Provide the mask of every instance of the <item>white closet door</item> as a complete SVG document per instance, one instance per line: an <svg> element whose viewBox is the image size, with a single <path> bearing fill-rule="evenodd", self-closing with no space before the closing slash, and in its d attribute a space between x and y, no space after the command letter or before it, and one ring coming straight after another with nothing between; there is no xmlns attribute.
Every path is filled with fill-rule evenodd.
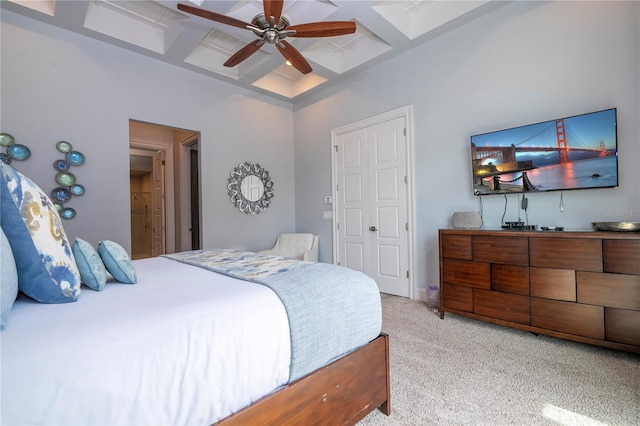
<svg viewBox="0 0 640 426"><path fill-rule="evenodd" d="M336 139L335 167L337 184L336 198L338 263L344 266L361 271L375 279L382 292L408 297L410 293L408 273L409 258L407 186L405 121L403 116L339 135Z"/></svg>

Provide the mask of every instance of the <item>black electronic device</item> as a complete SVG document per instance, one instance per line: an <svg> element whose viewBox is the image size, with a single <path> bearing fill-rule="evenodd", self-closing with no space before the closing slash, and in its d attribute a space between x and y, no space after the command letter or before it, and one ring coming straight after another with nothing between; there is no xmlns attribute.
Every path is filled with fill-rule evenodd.
<svg viewBox="0 0 640 426"><path fill-rule="evenodd" d="M524 222L520 221L517 221L513 222L506 222L502 225L502 229L509 230L522 230L533 231L537 230L537 225L526 225Z"/></svg>
<svg viewBox="0 0 640 426"><path fill-rule="evenodd" d="M502 227L505 228L514 228L521 227L525 225L525 223L521 221L507 221L506 223L505 221Z"/></svg>

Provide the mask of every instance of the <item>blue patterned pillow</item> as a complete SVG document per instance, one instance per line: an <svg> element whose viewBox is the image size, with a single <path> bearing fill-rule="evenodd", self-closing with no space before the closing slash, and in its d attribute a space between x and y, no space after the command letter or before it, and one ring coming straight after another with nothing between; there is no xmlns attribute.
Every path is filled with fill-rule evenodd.
<svg viewBox="0 0 640 426"><path fill-rule="evenodd" d="M4 330L10 311L16 299L18 291L18 284L17 271L14 257L8 241L3 231L0 230L0 330Z"/></svg>
<svg viewBox="0 0 640 426"><path fill-rule="evenodd" d="M63 228L59 214L49 198L32 180L0 161L0 173L1 211L0 222L12 249L17 268L19 289L28 296L42 303L62 303L76 301L81 291L80 277L70 245Z"/></svg>
<svg viewBox="0 0 640 426"><path fill-rule="evenodd" d="M123 247L113 241L107 240L103 240L98 243L98 248L97 250L105 265L108 272L118 281L122 283L133 284L137 283L137 275L129 255Z"/></svg>
<svg viewBox="0 0 640 426"><path fill-rule="evenodd" d="M99 291L105 289L107 278L107 272L104 264L100 256L90 243L76 237L72 249L79 271L82 283L94 290Z"/></svg>

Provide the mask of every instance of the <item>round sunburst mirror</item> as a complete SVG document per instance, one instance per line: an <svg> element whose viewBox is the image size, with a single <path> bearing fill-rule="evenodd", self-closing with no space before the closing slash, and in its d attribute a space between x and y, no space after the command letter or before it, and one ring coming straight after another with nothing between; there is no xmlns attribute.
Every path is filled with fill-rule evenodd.
<svg viewBox="0 0 640 426"><path fill-rule="evenodd" d="M257 163L249 162L239 163L230 174L227 187L231 202L243 213L253 215L258 214L266 209L269 205L274 195L273 188L274 184L267 171Z"/></svg>

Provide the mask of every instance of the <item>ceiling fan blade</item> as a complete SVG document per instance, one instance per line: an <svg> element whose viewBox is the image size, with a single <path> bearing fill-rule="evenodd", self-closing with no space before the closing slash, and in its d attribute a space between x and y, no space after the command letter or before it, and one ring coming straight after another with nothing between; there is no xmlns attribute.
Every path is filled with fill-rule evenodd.
<svg viewBox="0 0 640 426"><path fill-rule="evenodd" d="M224 24L242 28L252 27L252 25L234 18L203 9L185 4L180 3L176 5L178 9L185 12Z"/></svg>
<svg viewBox="0 0 640 426"><path fill-rule="evenodd" d="M284 40L280 40L276 45L278 49L285 58L299 71L303 74L309 74L312 70L311 66L298 50L294 48L291 44Z"/></svg>
<svg viewBox="0 0 640 426"><path fill-rule="evenodd" d="M328 21L324 22L319 22L296 25L290 26L285 29L288 31L296 31L296 34L290 36L293 37L324 37L337 36L354 33L356 29L356 23L352 21Z"/></svg>
<svg viewBox="0 0 640 426"><path fill-rule="evenodd" d="M274 26L278 26L282 14L283 6L283 0L263 0L264 16L268 23L270 22L270 17L273 16L274 18Z"/></svg>
<svg viewBox="0 0 640 426"><path fill-rule="evenodd" d="M223 65L227 67L234 67L248 58L258 50L265 43L262 39L258 39L253 42L246 45L229 58Z"/></svg>

